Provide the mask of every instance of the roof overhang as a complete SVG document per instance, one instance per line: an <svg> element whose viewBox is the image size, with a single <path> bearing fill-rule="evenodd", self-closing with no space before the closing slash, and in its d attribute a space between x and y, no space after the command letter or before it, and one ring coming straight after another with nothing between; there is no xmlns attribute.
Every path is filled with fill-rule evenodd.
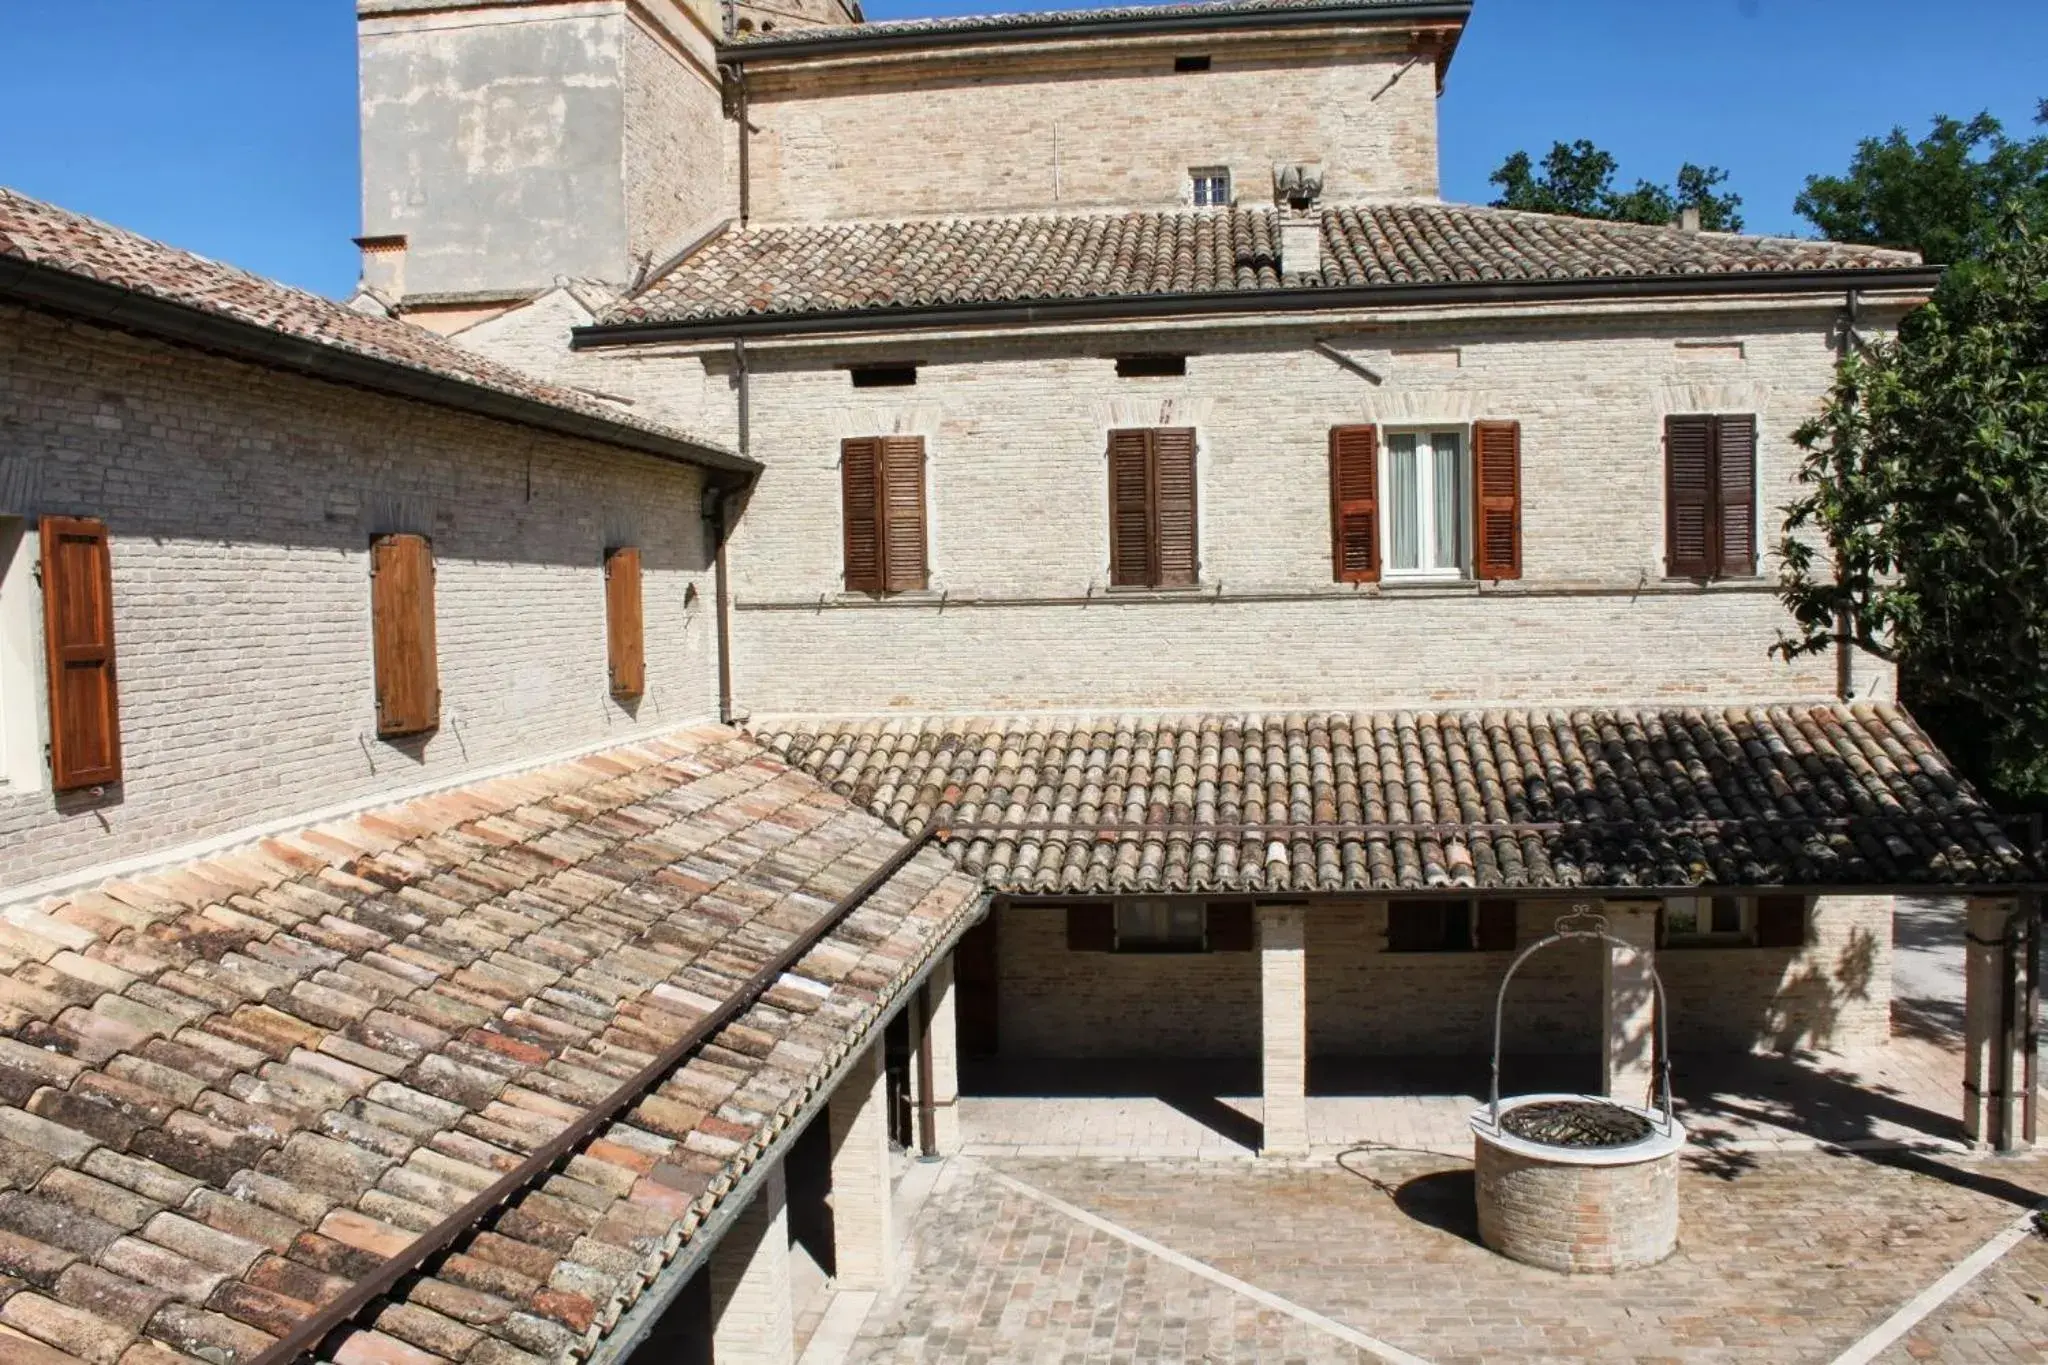
<svg viewBox="0 0 2048 1365"><path fill-rule="evenodd" d="M112 327L240 360L575 438L586 439L701 469L723 485L737 487L751 481L763 468L757 461L727 450L624 422L610 422L601 417L285 333L253 323L18 257L0 255L0 300Z"/></svg>
<svg viewBox="0 0 2048 1365"><path fill-rule="evenodd" d="M1688 299L1798 294L1842 295L1864 291L1926 291L1938 284L1943 267L1922 265L1905 267L1666 275L1268 289L986 303L949 303L904 307L765 314L697 320L600 323L574 329L572 344L577 350L663 342L708 342L773 337L830 336L945 327L1040 325L1075 322L1323 312L1348 309L1418 307L1471 304L1580 302L1622 299Z"/></svg>

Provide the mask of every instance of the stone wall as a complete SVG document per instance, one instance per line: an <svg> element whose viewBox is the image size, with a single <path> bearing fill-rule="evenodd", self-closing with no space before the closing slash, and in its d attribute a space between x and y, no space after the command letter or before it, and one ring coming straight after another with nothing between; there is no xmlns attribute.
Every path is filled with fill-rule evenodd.
<svg viewBox="0 0 2048 1365"><path fill-rule="evenodd" d="M51 795L43 765L0 787L0 890L327 807L358 802L699 719L715 710L715 641L697 472L645 456L267 370L15 310L0 311L0 410L11 415L0 457L0 517L59 513L104 518L111 535L125 782L103 799ZM389 530L425 533L434 540L442 727L424 742L375 739L367 566L369 537ZM627 542L643 548L648 690L635 708L608 696L601 552ZM38 667L0 705L42 734L43 686ZM39 604L15 621L5 651L41 660ZM5 568L10 602L25 559Z"/></svg>
<svg viewBox="0 0 2048 1365"><path fill-rule="evenodd" d="M1710 702L1829 697L1837 690L1833 658L1774 661L1768 650L1786 623L1768 553L1759 578L1702 586L1664 578L1663 416L1682 411L1756 412L1759 419L1759 537L1769 547L1797 486L1792 430L1816 410L1832 374L1831 304L1800 309L1642 312L1286 330L1137 328L1043 340L928 339L839 351L752 352L752 453L769 465L734 547L739 701L756 713L1131 707L1420 705L1564 701ZM1341 422L1464 426L1477 418L1518 419L1523 433L1523 578L1500 586L1355 586L1332 583L1327 432ZM1109 429L1153 424L1196 427L1201 590L1175 593L1109 592L1105 452ZM843 593L838 454L843 437L919 433L927 446L931 591L882 599ZM1118 379L1111 356L1140 348L1187 352L1185 378ZM914 387L853 389L844 364L892 357L922 361ZM1385 378L1377 387L1307 345L1322 336ZM1859 660L1858 695L1890 696L1889 673Z"/></svg>
<svg viewBox="0 0 2048 1365"><path fill-rule="evenodd" d="M1122 954L1067 951L1064 912L1017 902L998 910L1000 1048L1006 1056L1249 1058L1258 1056L1259 980L1256 953ZM1671 1001L1671 1043L1674 1055L1810 1048L1841 1050L1884 1043L1890 1031L1890 897L1822 897L1813 911L1807 949L1673 947L1655 957ZM1315 904L1307 913L1308 1045L1311 1057L1485 1054L1491 1047L1496 992L1513 955L1507 952L1387 953L1384 901ZM1593 1054L1601 1040L1600 961L1590 946L1566 943L1529 960L1511 987L1504 1024L1509 1054ZM1569 902L1527 899L1518 908L1518 939L1524 947L1546 934Z"/></svg>
<svg viewBox="0 0 2048 1365"><path fill-rule="evenodd" d="M737 196L728 165L734 154L735 126L724 118L716 69L710 51L693 52L668 33L655 31L636 23L626 28L623 57L624 97L624 182L629 250L636 274L645 266L659 267L720 214L732 211Z"/></svg>
<svg viewBox="0 0 2048 1365"><path fill-rule="evenodd" d="M763 221L1175 205L1188 202L1190 169L1228 166L1239 204L1271 204L1273 164L1321 161L1331 202L1377 197L1433 197L1437 191L1435 70L1380 36L1301 40L1207 36L1029 48L787 65L749 63L751 209ZM1210 71L1175 74L1176 56L1209 55Z"/></svg>

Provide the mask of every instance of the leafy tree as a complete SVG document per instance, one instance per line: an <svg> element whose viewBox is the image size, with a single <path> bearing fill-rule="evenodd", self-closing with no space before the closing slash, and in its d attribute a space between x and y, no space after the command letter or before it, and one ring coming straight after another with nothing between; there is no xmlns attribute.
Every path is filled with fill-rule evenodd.
<svg viewBox="0 0 2048 1365"><path fill-rule="evenodd" d="M2014 204L2037 226L2048 225L2048 135L2014 140L1988 112L1964 122L1944 115L1935 117L1931 133L1915 144L1901 127L1860 143L1844 176L1809 176L1794 209L1830 239L1917 250L1930 262L1947 263L1963 259L1996 226L2000 213ZM2042 100L2035 122L2048 124L2048 100Z"/></svg>
<svg viewBox="0 0 2048 1365"><path fill-rule="evenodd" d="M1719 190L1729 177L1725 170L1686 163L1680 168L1675 187L1639 180L1631 190L1616 190L1617 159L1585 139L1570 143L1556 142L1543 161L1540 174L1528 152L1514 152L1489 178L1503 190L1494 207L1650 224L1668 224L1685 208L1698 208L1703 229L1736 232L1742 230L1741 196Z"/></svg>
<svg viewBox="0 0 2048 1365"><path fill-rule="evenodd" d="M1983 257L1951 267L1929 305L1907 316L1897 334L1845 359L1825 411L1795 434L1806 454L1800 477L1806 491L1787 510L1780 593L1797 626L1774 649L1788 659L1846 643L1897 664L1917 712L1946 716L1961 762L1978 753L2004 795L2032 803L2048 797L2048 234L2016 209L1982 239Z"/></svg>

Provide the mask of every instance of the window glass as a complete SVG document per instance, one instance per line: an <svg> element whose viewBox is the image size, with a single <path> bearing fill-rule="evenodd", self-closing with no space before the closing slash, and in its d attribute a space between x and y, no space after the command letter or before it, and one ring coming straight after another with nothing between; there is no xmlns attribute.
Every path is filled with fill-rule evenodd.
<svg viewBox="0 0 2048 1365"><path fill-rule="evenodd" d="M1423 952L1468 951L1473 949L1473 901L1394 900L1387 904L1387 948L1393 952Z"/></svg>
<svg viewBox="0 0 2048 1365"><path fill-rule="evenodd" d="M1694 941L1714 939L1740 940L1747 934L1746 911L1748 898L1734 895L1673 897L1666 900L1664 915L1664 936L1667 942Z"/></svg>
<svg viewBox="0 0 2048 1365"><path fill-rule="evenodd" d="M1117 946L1121 949L1199 949L1203 946L1205 922L1203 903L1155 899L1118 901L1116 908Z"/></svg>
<svg viewBox="0 0 2048 1365"><path fill-rule="evenodd" d="M1199 169L1191 172L1192 202L1197 206L1227 206L1230 200L1230 183L1228 171L1223 169Z"/></svg>
<svg viewBox="0 0 2048 1365"><path fill-rule="evenodd" d="M1389 571L1396 573L1443 575L1461 572L1465 563L1468 492L1464 433L1452 431L1389 433L1386 440L1386 532Z"/></svg>

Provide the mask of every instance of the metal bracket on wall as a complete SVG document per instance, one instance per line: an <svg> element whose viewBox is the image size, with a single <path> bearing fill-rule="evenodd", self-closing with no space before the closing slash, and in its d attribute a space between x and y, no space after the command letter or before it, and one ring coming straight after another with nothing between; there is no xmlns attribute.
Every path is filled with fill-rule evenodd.
<svg viewBox="0 0 2048 1365"><path fill-rule="evenodd" d="M1349 356L1327 341L1317 340L1312 343L1314 349L1344 368L1358 375L1377 387L1385 382L1382 375Z"/></svg>

